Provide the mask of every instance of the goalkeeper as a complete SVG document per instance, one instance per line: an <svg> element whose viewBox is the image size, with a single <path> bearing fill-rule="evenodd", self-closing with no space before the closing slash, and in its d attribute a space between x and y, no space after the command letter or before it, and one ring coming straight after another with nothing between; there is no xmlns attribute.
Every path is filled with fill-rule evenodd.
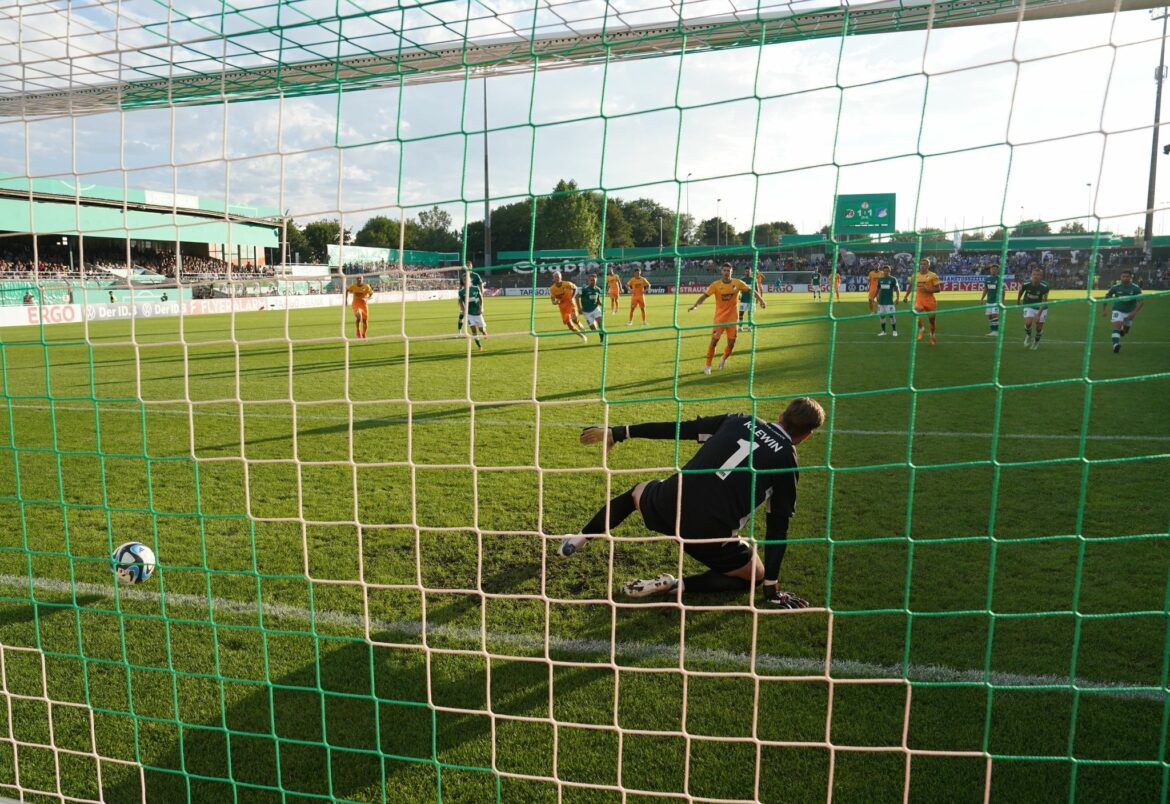
<svg viewBox="0 0 1170 804"><path fill-rule="evenodd" d="M679 580L666 572L653 579L626 581L622 590L629 597L641 597L678 592L701 593L745 591L763 582L765 602L778 608L795 609L808 607L807 601L778 587L779 570L786 548L789 521L795 509L798 474L795 447L825 422L825 413L817 402L805 396L792 401L775 423L740 414L703 417L687 422L650 423L608 428L588 427L581 434L582 444L606 442L606 449L629 438L694 439L703 444L680 472L664 480L643 481L602 508L578 535L564 540L559 549L560 556L571 556L590 537L610 533L637 509L650 531L681 537L684 552L710 569ZM737 536L758 507L767 503L767 542L762 563L750 543Z"/></svg>

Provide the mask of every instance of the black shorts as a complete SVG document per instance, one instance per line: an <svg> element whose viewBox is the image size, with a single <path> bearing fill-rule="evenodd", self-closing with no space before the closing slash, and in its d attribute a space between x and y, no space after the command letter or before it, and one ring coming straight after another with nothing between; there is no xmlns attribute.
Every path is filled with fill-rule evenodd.
<svg viewBox="0 0 1170 804"><path fill-rule="evenodd" d="M705 523L692 515L678 521L678 535L683 541L683 549L686 554L715 571L725 573L739 569L753 560L754 550L750 545L728 531L724 526L714 523ZM675 484L665 484L659 480L652 480L645 486L639 501L639 508L644 522L651 531L667 535L676 535L677 490ZM719 539L725 541L692 541L696 539Z"/></svg>

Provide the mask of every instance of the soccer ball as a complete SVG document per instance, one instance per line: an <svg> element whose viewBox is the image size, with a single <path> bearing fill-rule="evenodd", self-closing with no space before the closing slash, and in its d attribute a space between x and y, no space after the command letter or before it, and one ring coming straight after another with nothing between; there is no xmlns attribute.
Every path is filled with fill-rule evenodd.
<svg viewBox="0 0 1170 804"><path fill-rule="evenodd" d="M124 543L116 548L113 554L112 569L119 582L126 584L136 584L144 582L153 575L156 565L156 558L154 552L144 544L132 541Z"/></svg>

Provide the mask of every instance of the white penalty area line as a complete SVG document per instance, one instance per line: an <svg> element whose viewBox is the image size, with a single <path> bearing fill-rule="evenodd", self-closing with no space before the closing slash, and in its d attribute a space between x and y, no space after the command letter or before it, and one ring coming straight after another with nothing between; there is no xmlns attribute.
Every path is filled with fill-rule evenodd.
<svg viewBox="0 0 1170 804"><path fill-rule="evenodd" d="M937 665L890 665L835 658L830 662L829 675L835 679L862 678L950 683L985 684L1008 687L1062 687L1054 692L1083 691L1123 698L1162 701L1166 693L1136 682L1100 681L1054 675L1016 673L955 668ZM177 593L162 594L148 589L82 582L72 583L58 579L35 578L30 583L34 590L69 596L73 595L149 603L178 607L253 618L262 610L265 620L282 620L354 629L364 635L367 619L351 613L329 609L311 609L280 603L244 602L226 598ZM489 631L445 625L424 624L417 621L392 621L370 618L369 631L376 641L380 635L438 638L465 642L474 645L505 646L519 650L544 652L546 641L542 636ZM825 675L826 663L816 658L759 653L754 654L720 649L686 647L686 662L734 672L761 670L798 675ZM618 641L611 644L617 658L677 662L680 654L679 645L634 641ZM546 642L550 652L583 656L610 655L610 640L550 636ZM30 584L28 577L0 573L0 587L28 591ZM63 602L37 600L41 604ZM773 616L800 616L792 614L777 614Z"/></svg>
<svg viewBox="0 0 1170 804"><path fill-rule="evenodd" d="M10 407L17 409L92 413L97 406L102 415L142 415L137 403L97 401L94 405L86 405L10 402ZM965 438L991 438L997 435L1001 439L1047 441L1078 441L1083 437L1077 434L1012 433L1008 432L914 430L914 437ZM255 410L255 403L243 403L242 413L201 409L204 403L195 402L191 413L196 417L272 419L290 421L292 415ZM413 427L447 426L457 419L428 420L424 417L411 419L401 416L363 418L355 416L353 420L355 428L370 424L409 425ZM1085 440L1095 442L1170 442L1170 435L1086 434ZM189 413L184 402L159 403L145 402L146 414L188 417ZM842 428L832 428L833 435L885 437L908 436L910 431ZM535 421L476 415L475 426L535 427ZM314 421L344 424L349 422L349 416L297 412L297 422ZM597 425L599 422L541 421L541 429L562 427L578 429ZM541 403L525 400L483 403L482 407L493 408L513 406L530 407ZM443 404L426 401L414 403L421 412ZM354 403L355 409L368 407L370 403ZM311 403L301 407L317 407L320 403ZM452 405L465 404L453 400ZM337 405L347 404L338 400Z"/></svg>

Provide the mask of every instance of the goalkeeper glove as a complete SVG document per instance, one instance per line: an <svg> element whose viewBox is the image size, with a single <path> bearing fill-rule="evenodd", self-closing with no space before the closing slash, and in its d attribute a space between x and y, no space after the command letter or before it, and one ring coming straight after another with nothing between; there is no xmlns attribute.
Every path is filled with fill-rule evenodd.
<svg viewBox="0 0 1170 804"><path fill-rule="evenodd" d="M777 584L764 584L764 596L765 602L768 606L781 609L801 609L809 607L808 601L796 595L786 591L781 591Z"/></svg>
<svg viewBox="0 0 1170 804"><path fill-rule="evenodd" d="M614 436L612 428L606 428L592 426L583 428L580 437L580 442L585 445L589 445L599 443L605 441L605 450L607 453L612 450L616 442Z"/></svg>

